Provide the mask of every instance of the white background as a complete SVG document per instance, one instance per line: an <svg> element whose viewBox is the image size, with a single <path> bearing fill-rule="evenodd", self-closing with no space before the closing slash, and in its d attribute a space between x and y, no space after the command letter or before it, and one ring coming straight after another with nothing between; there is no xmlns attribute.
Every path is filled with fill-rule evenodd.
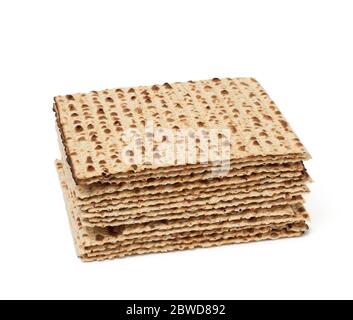
<svg viewBox="0 0 353 320"><path fill-rule="evenodd" d="M0 266L0 298L109 298L124 299L185 298L230 298L353 298L353 236L352 183L353 107L352 103L353 67L353 10L352 1L229 1L184 0L170 1L65 1L12 1L0 1L0 135L1 139ZM110 262L83 264L76 258L60 189L53 162L59 156L52 110L52 99L55 95L113 87L202 79L228 76L253 76L259 80L279 106L313 156L307 168L315 180L306 206L312 215L311 232L303 238L164 254L157 254L123 259Z"/></svg>

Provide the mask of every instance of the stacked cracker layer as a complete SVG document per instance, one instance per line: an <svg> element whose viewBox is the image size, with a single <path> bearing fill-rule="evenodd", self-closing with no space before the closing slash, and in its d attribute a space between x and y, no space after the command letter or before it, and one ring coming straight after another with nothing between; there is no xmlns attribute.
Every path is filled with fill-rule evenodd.
<svg viewBox="0 0 353 320"><path fill-rule="evenodd" d="M163 252L244 242L300 236L306 231L308 215L304 207L303 194L309 192L307 185L310 180L303 164L310 156L277 107L257 81L253 78L215 79L211 80L116 89L56 97L54 107L62 159L56 162L78 255L83 261L95 261L154 252ZM197 145L200 141L196 139L197 158L193 163L165 163L153 161L134 162L135 152L127 149L128 144L123 135L131 129L142 133L143 139L138 140L144 157L149 144L155 137L148 134L146 127L149 121L153 121L154 128L167 128L176 133L183 129L205 133L208 129L229 130L229 169L221 175L215 175L214 169L215 163L202 161L203 148ZM161 157L158 147L153 147L152 152L153 160Z"/></svg>

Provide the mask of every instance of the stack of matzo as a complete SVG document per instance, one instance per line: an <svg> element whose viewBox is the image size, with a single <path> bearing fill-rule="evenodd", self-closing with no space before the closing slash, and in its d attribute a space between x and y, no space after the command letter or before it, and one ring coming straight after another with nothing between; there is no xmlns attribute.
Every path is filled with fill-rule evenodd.
<svg viewBox="0 0 353 320"><path fill-rule="evenodd" d="M117 89L56 97L54 106L63 160L56 162L79 257L86 261L101 260L153 252L162 252L261 240L300 236L307 230L306 222L308 215L303 206L303 194L309 192L307 184L310 180L303 164L310 156L274 103L255 79L251 78L220 79L216 78L211 80ZM191 161L179 161L183 150L189 152L192 145L196 152L196 158ZM140 133L135 144L136 149L129 149L128 132L132 134ZM208 153L220 154L223 146L227 154L208 162L204 160ZM170 144L171 137L158 135L158 129L172 129L174 144ZM189 145L177 135L184 129L187 134L187 138L194 143ZM220 144L216 145L210 138L212 129L217 133ZM166 149L175 152L175 158L168 158ZM134 161L137 156L137 149L143 157L142 162ZM147 126L153 127L153 134L148 130ZM209 148L204 149L205 138ZM162 148L171 145L172 149Z"/></svg>

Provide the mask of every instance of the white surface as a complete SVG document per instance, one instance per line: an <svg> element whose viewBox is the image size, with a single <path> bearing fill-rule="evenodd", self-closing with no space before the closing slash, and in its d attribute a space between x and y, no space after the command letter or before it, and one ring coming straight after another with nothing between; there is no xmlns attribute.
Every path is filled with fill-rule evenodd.
<svg viewBox="0 0 353 320"><path fill-rule="evenodd" d="M353 64L352 29L353 1L181 1L17 1L0 1L0 69L1 107L0 122L1 144L1 167L0 298L210 298L353 298L352 211L352 84ZM307 166L316 183L312 187L307 206L312 215L311 232L304 238L130 258L105 263L83 264L75 256L61 193L53 162L59 156L52 110L52 99L54 95L114 87L215 77L254 76L262 83L288 119L314 158Z"/></svg>

